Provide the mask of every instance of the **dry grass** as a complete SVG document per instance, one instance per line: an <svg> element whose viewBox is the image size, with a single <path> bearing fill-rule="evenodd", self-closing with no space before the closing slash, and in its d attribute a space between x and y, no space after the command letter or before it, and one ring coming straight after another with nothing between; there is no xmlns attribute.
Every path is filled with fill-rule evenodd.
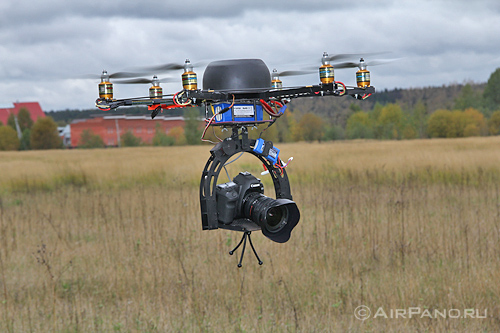
<svg viewBox="0 0 500 333"><path fill-rule="evenodd" d="M0 331L13 331L349 331L425 330L498 331L500 327L500 142L498 138L393 142L355 142L279 145L282 157L295 156L288 169L293 195L301 210L302 217L289 242L277 245L257 233L252 238L265 265L260 266L248 251L241 269L236 268L237 258L226 253L239 239L240 234L226 231L201 231L198 197L199 176L209 154L209 147L180 147L9 153L0 153L0 301ZM390 310L418 307L424 310L477 309L482 316L486 309L488 318L371 318L361 322L354 317L354 310L361 305L369 306L373 312L381 306L390 316ZM239 170L260 171L261 167L255 158L246 155L229 167L233 177Z"/></svg>

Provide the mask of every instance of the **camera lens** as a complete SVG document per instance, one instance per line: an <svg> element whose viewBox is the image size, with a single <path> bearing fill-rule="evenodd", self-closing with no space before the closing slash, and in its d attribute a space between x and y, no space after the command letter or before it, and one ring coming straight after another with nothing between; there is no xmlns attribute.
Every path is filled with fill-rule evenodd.
<svg viewBox="0 0 500 333"><path fill-rule="evenodd" d="M269 208L267 212L266 217L267 224L270 230L271 231L277 227L279 226L280 222L284 221L283 220L283 217L286 216L286 212L285 207L280 206L282 207L273 207Z"/></svg>
<svg viewBox="0 0 500 333"><path fill-rule="evenodd" d="M216 186L216 204L218 224L219 227L234 230L257 230L261 229L263 234L268 238L275 242L282 243L286 242L290 239L291 233L300 220L300 213L296 203L289 199L282 198L276 199L270 198L264 195L264 188L260 180L247 172L241 172L231 182L220 184ZM287 195L286 192L282 193L277 190L276 193L277 197Z"/></svg>
<svg viewBox="0 0 500 333"><path fill-rule="evenodd" d="M285 199L274 199L257 192L251 192L244 197L242 213L245 217L251 220L260 226L265 236L274 241L282 243L287 241L290 237L290 232L298 223L300 216L297 206L293 201Z"/></svg>

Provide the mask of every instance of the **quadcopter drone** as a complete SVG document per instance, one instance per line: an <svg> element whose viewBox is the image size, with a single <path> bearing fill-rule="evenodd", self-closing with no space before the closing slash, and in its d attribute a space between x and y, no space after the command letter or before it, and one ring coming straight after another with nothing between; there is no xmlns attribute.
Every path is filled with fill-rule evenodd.
<svg viewBox="0 0 500 333"><path fill-rule="evenodd" d="M284 87L280 77L307 74L307 71L289 71L279 72L275 69L271 72L261 59L242 59L215 61L208 64L203 74L203 89L199 89L197 76L190 61L186 60L184 64L168 64L147 69L158 72L183 69L182 80L183 90L173 94L164 94L160 84L168 79L161 80L155 75L152 79L134 78L138 73L117 72L112 75L103 70L99 87L99 96L95 105L101 110L106 111L125 106L148 106L152 118L164 110L189 107L204 107L206 125L201 138L205 142L204 136L209 126L219 126L232 129L231 135L215 145L202 173L200 185L200 201L202 230L225 229L243 232L243 237L236 247L230 251L231 256L243 243L243 250L238 264L240 268L248 239L257 260L262 265L250 237L251 232L261 230L266 237L278 243L283 243L289 240L292 230L300 221L300 212L292 198L290 186L285 168L289 164L280 159L280 150L270 141L259 138L255 140L248 137L248 127L267 123L269 128L285 112L288 102L293 98L331 96L350 96L363 101L376 91L370 84L370 73L366 68L379 62L366 63L363 58L356 62L347 62L331 65L332 61L355 56L346 54L330 56L324 52L319 69L320 84L295 87ZM275 189L276 199L264 196L264 187L260 180L247 172L241 172L227 183L217 184L218 177L223 168L237 159L229 160L232 156L248 152L260 160L272 178ZM127 79L114 82L127 84L140 83L150 83L149 97L113 99L113 85L109 79ZM350 87L339 81L335 81L334 68L356 68L360 68L356 73L357 86Z"/></svg>

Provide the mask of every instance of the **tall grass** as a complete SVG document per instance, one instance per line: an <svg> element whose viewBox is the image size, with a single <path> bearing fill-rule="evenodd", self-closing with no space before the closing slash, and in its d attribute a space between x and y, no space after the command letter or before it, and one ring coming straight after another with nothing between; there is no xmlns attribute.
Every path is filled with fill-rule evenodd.
<svg viewBox="0 0 500 333"><path fill-rule="evenodd" d="M209 154L207 147L182 147L11 153L0 154L0 270L0 331L339 331L427 330L496 331L500 328L500 165L499 137L478 139L393 142L356 142L280 145L282 158L295 156L288 169L293 195L301 210L301 220L288 243L277 245L256 232L252 239L265 265L259 266L249 251L240 270L236 266L238 258L227 253L239 241L240 233L225 231L202 231L198 199L199 176ZM386 311L416 307L432 310L459 309L477 309L489 318L370 318L362 322L354 317L354 310L361 305L369 306L374 311L381 306ZM254 157L245 156L227 167L231 176L245 169L257 174L262 167ZM268 176L260 176L266 184L266 194L271 193Z"/></svg>

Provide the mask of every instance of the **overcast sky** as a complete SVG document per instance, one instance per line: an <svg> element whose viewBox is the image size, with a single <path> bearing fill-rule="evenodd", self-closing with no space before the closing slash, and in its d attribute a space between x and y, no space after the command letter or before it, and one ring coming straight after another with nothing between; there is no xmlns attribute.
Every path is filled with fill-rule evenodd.
<svg viewBox="0 0 500 333"><path fill-rule="evenodd" d="M380 1L264 0L241 1L233 0L136 1L98 0L73 1L51 0L1 0L0 5L0 107L8 106L17 101L39 101L44 111L92 108L97 97L97 79L82 79L81 75L129 70L135 67L182 61L189 57L193 62L240 58L259 58L264 60L270 69L289 70L319 65L322 53L326 50L329 54L348 53L391 52L383 55L367 56L366 60L396 58L401 60L371 68L372 85L379 89L438 86L469 81L486 82L492 72L500 66L500 0L452 1L437 0L427 1L384 0ZM121 98L147 95L147 85L115 85L115 98ZM284 85L315 84L320 81L317 74L283 79ZM355 69L338 69L335 78L349 85L355 85ZM171 73L180 80L176 83L163 84L164 92L175 92L181 89L180 76L182 71ZM204 68L198 68L200 86Z"/></svg>

